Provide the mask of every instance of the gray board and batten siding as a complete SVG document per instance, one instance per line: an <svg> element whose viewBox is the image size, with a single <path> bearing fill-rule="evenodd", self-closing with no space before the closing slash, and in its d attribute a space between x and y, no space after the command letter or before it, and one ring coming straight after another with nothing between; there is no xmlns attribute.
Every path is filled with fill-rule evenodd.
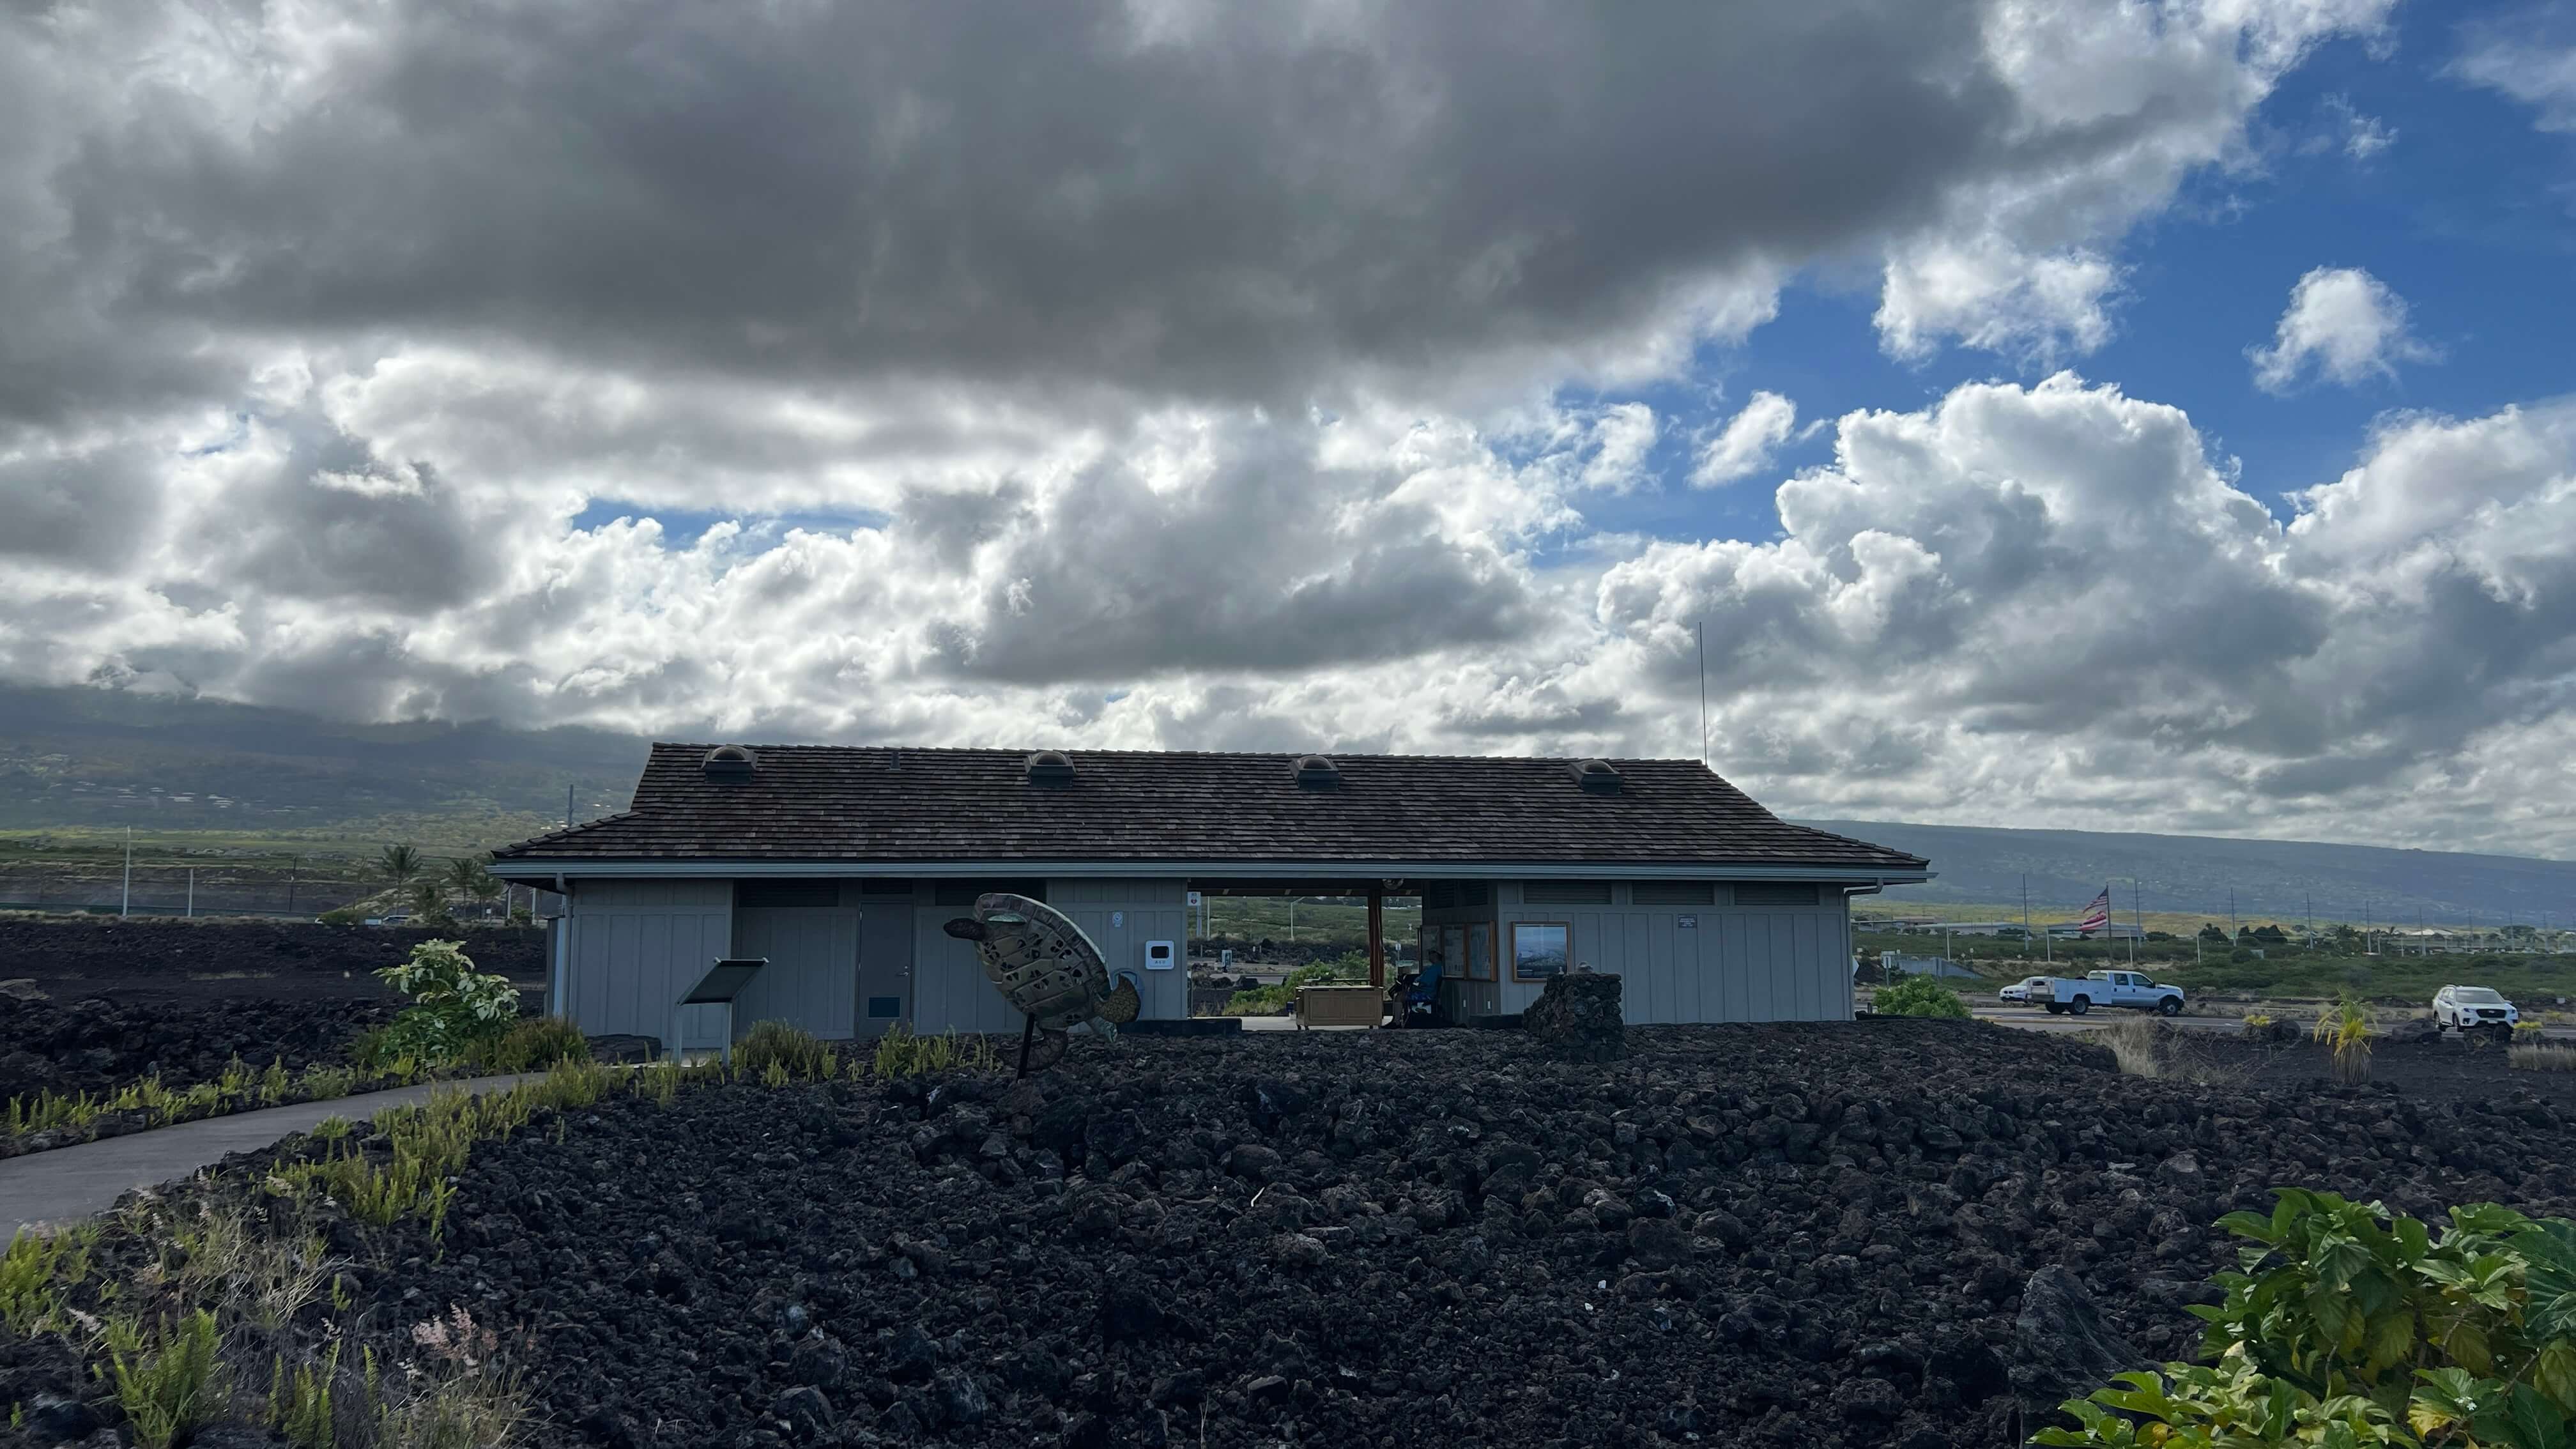
<svg viewBox="0 0 2576 1449"><path fill-rule="evenodd" d="M1146 942L1186 940L1189 921L1185 880L928 881L587 880L579 882L563 925L563 960L551 1006L590 1033L665 1034L672 1003L719 957L765 957L770 963L746 989L733 1012L737 1031L764 1019L784 1019L830 1041L872 1037L898 1021L918 1032L1016 1033L1020 1021L981 974L973 947L940 930L985 888L1039 893L1085 929L1114 970L1136 976L1148 1020L1188 1015L1185 972L1144 969ZM1852 1014L1847 904L1839 888L1801 883L1481 881L1426 884L1425 937L1453 925L1487 933L1484 979L1470 979L1456 962L1443 992L1458 1018L1519 1013L1544 990L1544 979L1522 979L1512 958L1515 925L1564 925L1568 962L1622 975L1626 1019L1633 1023L1847 1019ZM725 1019L721 1007L686 1008L681 1028L687 1050L717 1048Z"/></svg>
<svg viewBox="0 0 2576 1449"><path fill-rule="evenodd" d="M1847 898L1837 886L1794 882L1650 881L1511 881L1426 884L1423 922L1426 939L1450 926L1490 933L1491 951L1477 953L1478 978L1451 968L1444 996L1454 1018L1517 1014L1544 992L1545 980L1521 978L1513 961L1514 925L1565 926L1567 963L1622 976L1623 1015L1630 1024L1848 1019L1853 1012Z"/></svg>
<svg viewBox="0 0 2576 1449"><path fill-rule="evenodd" d="M1187 1016L1186 972L1143 968L1146 942L1187 940L1186 886L1179 880L986 881L587 879L575 887L563 922L549 1007L591 1034L629 1033L660 1038L670 1031L671 1005L721 957L768 959L734 1005L737 1032L760 1020L782 1019L831 1041L873 1037L898 1021L919 1032L1016 1033L1021 1021L983 976L972 944L947 936L941 927L985 890L1013 890L1046 898L1078 923L1116 968L1136 975L1148 1018ZM686 1050L720 1047L724 1010L713 1006L684 1008L680 1028Z"/></svg>

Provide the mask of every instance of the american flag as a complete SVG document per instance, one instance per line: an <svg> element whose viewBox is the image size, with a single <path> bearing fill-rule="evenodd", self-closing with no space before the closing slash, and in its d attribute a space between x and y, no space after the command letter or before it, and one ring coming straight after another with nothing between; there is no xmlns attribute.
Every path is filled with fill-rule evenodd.
<svg viewBox="0 0 2576 1449"><path fill-rule="evenodd" d="M2107 886L2087 907L2084 914L2076 924L2080 930L2088 932L2105 928L2109 924L2110 904L2110 892Z"/></svg>

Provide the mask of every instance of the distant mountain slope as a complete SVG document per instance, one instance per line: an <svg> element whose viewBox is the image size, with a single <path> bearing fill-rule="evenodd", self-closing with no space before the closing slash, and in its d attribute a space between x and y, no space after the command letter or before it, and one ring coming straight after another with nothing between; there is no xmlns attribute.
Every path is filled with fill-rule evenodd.
<svg viewBox="0 0 2576 1449"><path fill-rule="evenodd" d="M2140 882L2146 912L2197 912L2224 919L2232 887L2239 918L2296 920L2312 908L2318 919L2379 921L2412 926L2420 913L2428 925L2551 921L2562 928L2576 921L2576 862L2304 842L2053 830L2032 830L1813 820L1799 822L1922 855L1939 875L1927 885L1889 890L1893 901L2005 903L2021 901L2025 877L2035 919L2065 920L2112 881L2120 910L2131 909L2130 879Z"/></svg>
<svg viewBox="0 0 2576 1449"><path fill-rule="evenodd" d="M563 817L568 787L584 813L624 808L647 749L642 740L591 729L524 731L491 724L343 725L287 711L119 690L0 686L0 828L109 826L234 832L307 831L398 817L495 821L506 831Z"/></svg>

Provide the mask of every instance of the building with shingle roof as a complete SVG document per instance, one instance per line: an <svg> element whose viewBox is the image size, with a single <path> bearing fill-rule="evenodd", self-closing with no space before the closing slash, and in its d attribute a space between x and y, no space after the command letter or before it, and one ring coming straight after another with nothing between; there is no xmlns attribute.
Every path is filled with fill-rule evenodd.
<svg viewBox="0 0 2576 1449"><path fill-rule="evenodd" d="M1137 977L1148 1020L1186 1015L1187 904L1193 892L1420 897L1423 959L1440 963L1444 1006L1455 1020L1514 1014L1565 969L1621 972L1631 1022L1826 1019L1850 1016L1849 898L1930 877L1923 858L1778 819L1698 761L674 744L654 745L629 810L510 846L495 856L495 874L564 891L570 903L555 944L552 1007L590 1031L665 1035L675 1004L717 958L766 959L733 1019L786 1018L830 1039L872 1035L899 1021L918 1031L1017 1031L1019 1022L977 970L971 947L939 929L986 890L1011 889L1049 901L1082 925L1117 972ZM692 1050L724 1032L722 1013L691 1009L676 1028Z"/></svg>

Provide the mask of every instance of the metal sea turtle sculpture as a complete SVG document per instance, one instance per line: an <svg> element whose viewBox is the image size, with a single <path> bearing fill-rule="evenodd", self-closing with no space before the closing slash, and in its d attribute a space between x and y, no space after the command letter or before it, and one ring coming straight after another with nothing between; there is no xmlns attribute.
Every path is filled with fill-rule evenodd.
<svg viewBox="0 0 2576 1449"><path fill-rule="evenodd" d="M1050 1066L1064 1054L1069 1030L1079 1025L1104 1034L1137 1019L1141 1004L1135 980L1124 977L1113 986L1102 954L1080 927L1062 913L1035 899L1003 891L979 895L972 916L952 919L942 927L948 935L975 943L983 972L1002 995L1025 1019L1018 1070L1022 1076L1030 1069L1032 1044L1043 1034L1046 1046L1038 1067Z"/></svg>

